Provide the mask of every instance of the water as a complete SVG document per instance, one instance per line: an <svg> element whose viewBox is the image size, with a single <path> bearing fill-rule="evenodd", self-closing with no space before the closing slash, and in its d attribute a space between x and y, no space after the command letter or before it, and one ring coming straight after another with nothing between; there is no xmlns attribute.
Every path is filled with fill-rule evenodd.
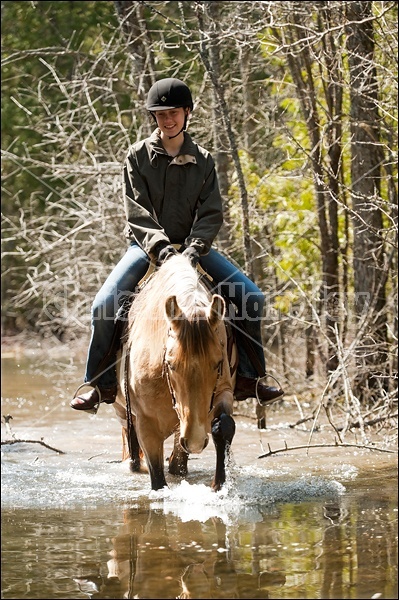
<svg viewBox="0 0 399 600"><path fill-rule="evenodd" d="M69 409L68 401L80 381L82 365L53 355L51 361L40 357L11 357L2 360L2 415L12 415L11 430L2 421L2 440L31 440L2 446L2 598L72 598L397 598L397 456L353 448L301 450L258 459L269 442L272 448L306 444L310 431L288 428L298 417L289 401L268 411L268 430L260 432L251 418L236 416L237 431L225 489L215 494L210 488L215 460L212 441L201 456L190 458L186 481L167 475L168 489L151 492L148 474L130 474L127 464L121 462L121 434L111 406L103 406L95 417ZM314 444L334 441L327 430L321 429L313 440ZM167 441L165 456L172 446Z"/></svg>

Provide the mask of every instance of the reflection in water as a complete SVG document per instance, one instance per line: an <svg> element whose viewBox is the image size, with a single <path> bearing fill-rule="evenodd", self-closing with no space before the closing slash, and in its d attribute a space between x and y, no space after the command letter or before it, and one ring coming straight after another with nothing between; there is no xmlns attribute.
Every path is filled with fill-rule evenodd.
<svg viewBox="0 0 399 600"><path fill-rule="evenodd" d="M355 489L344 497L295 503L278 504L264 508L258 502L256 511L221 517L182 519L172 509L171 500L166 511L161 497L156 501L143 499L130 508L95 506L78 510L34 509L15 511L7 508L3 512L3 557L2 582L3 598L281 598L397 598L397 511L393 487L387 490L387 501L382 505L375 497L375 489L370 488L367 495ZM381 480L387 482L392 473L384 473Z"/></svg>
<svg viewBox="0 0 399 600"><path fill-rule="evenodd" d="M93 586L92 598L240 598L239 579L226 537L226 525L218 518L211 519L207 526L195 521L184 523L168 518L162 510L151 510L145 513L132 508L124 513L125 524L117 536L112 539L111 559L107 563L108 572L105 578L75 578L81 589ZM258 574L249 576L254 580L251 585L252 590L258 586Z"/></svg>
<svg viewBox="0 0 399 600"><path fill-rule="evenodd" d="M219 507L204 504L202 519L195 498L203 489L199 485L180 484L168 493L138 498L130 507L120 508L114 503L108 506L99 503L72 509L51 507L22 509L5 508L2 512L2 598L56 599L101 598L368 598L376 597L397 598L397 494L391 470L381 474L375 484L385 486L385 500L378 495L379 489L359 480L343 496L263 505L257 496L255 505L240 503L238 513L228 502L228 497L218 499ZM186 497L191 489L194 508L192 517L182 507L179 498ZM43 497L48 491L42 487Z"/></svg>

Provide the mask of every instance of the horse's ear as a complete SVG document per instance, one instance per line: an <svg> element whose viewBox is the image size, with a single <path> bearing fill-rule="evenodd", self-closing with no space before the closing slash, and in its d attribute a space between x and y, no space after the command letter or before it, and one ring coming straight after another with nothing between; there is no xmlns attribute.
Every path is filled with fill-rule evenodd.
<svg viewBox="0 0 399 600"><path fill-rule="evenodd" d="M209 323L212 328L217 325L219 321L223 319L225 312L225 302L223 298L218 294L213 295L211 305L209 309Z"/></svg>
<svg viewBox="0 0 399 600"><path fill-rule="evenodd" d="M166 299L165 304L165 313L167 318L171 324L181 316L182 312L177 302L176 296L171 296Z"/></svg>

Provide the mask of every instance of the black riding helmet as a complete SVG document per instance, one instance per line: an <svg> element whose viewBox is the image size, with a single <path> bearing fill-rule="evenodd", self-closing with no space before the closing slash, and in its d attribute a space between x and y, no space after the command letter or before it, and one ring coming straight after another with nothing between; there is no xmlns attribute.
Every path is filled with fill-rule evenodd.
<svg viewBox="0 0 399 600"><path fill-rule="evenodd" d="M155 83L148 92L146 108L151 112L156 111L182 107L188 107L192 112L193 108L193 102L190 90L184 82L175 78L165 78Z"/></svg>

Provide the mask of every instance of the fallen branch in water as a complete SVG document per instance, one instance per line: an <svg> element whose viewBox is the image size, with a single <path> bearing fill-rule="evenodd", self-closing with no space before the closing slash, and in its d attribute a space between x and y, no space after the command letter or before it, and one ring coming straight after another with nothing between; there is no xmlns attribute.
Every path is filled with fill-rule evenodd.
<svg viewBox="0 0 399 600"><path fill-rule="evenodd" d="M377 447L360 444L334 443L336 444L321 444L305 445L290 447L289 448L285 442L285 447L280 449L275 450L271 450L270 444L268 444L269 452L263 454L258 457L259 459L273 455L278 453L285 452L302 449L319 448L356 447L356 448L365 449L388 453L397 453L397 451L379 448Z"/></svg>
<svg viewBox="0 0 399 600"><path fill-rule="evenodd" d="M1 445L10 445L18 443L25 443L40 444L45 447L59 454L64 454L66 453L62 451L53 447L52 447L41 440L33 440L17 439L13 439L8 441L1 441Z"/></svg>

